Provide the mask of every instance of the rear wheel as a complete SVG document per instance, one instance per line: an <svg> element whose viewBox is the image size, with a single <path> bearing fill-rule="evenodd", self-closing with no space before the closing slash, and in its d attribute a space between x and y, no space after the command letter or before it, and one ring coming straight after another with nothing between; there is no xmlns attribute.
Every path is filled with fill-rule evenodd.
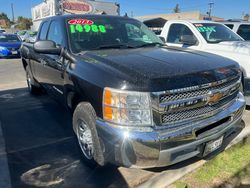
<svg viewBox="0 0 250 188"><path fill-rule="evenodd" d="M31 74L28 68L26 70L26 77L28 89L31 94L36 94L41 93L41 89L40 86L35 86L40 84L36 83L36 85L34 84L35 82L31 75Z"/></svg>

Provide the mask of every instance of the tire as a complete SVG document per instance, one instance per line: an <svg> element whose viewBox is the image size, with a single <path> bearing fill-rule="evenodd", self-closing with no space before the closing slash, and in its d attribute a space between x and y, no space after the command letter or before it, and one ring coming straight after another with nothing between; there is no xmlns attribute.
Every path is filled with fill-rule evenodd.
<svg viewBox="0 0 250 188"><path fill-rule="evenodd" d="M76 134L77 139L79 146L79 148L82 158L81 158L89 167L94 168L98 166L98 165L103 166L104 166L104 160L103 153L101 148L99 139L96 128L96 114L93 108L90 104L85 102L80 102L77 106L74 112L73 117L73 128Z"/></svg>
<svg viewBox="0 0 250 188"><path fill-rule="evenodd" d="M28 68L26 68L26 79L29 92L34 95L35 93L35 95L41 93L41 88L37 82L36 84L36 80L35 82Z"/></svg>

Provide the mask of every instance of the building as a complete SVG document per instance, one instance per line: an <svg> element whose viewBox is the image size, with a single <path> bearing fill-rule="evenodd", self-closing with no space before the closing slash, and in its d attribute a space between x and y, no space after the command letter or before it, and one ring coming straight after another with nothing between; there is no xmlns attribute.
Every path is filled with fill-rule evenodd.
<svg viewBox="0 0 250 188"><path fill-rule="evenodd" d="M157 19L160 18L167 20L187 19L190 20L208 20L208 16L204 14L200 13L200 11L194 11L190 12L183 12L179 13L163 14L150 15L140 16L139 16L135 18L141 21L149 20L157 18ZM211 20L216 21L223 21L224 19L219 17L213 16L211 16Z"/></svg>
<svg viewBox="0 0 250 188"><path fill-rule="evenodd" d="M33 30L37 30L38 29L40 24L44 18L46 18L57 15L72 14L100 14L119 15L120 13L120 5L116 3L110 2L90 0L47 0L37 5L32 8L32 12Z"/></svg>

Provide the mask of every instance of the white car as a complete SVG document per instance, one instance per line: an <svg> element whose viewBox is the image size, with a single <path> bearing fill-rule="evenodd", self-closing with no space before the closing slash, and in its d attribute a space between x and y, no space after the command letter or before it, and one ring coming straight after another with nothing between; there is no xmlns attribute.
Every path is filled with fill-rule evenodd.
<svg viewBox="0 0 250 188"><path fill-rule="evenodd" d="M230 21L232 22L220 22L225 25L231 29L236 33L241 36L244 40L249 41L250 41L250 23L248 22L236 22Z"/></svg>
<svg viewBox="0 0 250 188"><path fill-rule="evenodd" d="M187 20L171 20L167 21L164 27L160 36L165 41L168 46L172 46L188 48L192 49L211 53L229 58L239 63L241 67L243 74L243 78L242 83L243 83L245 98L246 96L247 105L250 105L250 42L247 42L237 34L230 29L226 26L220 23L208 21L199 20L195 21Z"/></svg>

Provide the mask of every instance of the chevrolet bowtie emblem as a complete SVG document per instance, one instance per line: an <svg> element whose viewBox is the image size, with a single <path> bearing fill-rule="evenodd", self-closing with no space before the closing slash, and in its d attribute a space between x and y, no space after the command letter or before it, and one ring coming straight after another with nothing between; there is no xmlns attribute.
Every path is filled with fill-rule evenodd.
<svg viewBox="0 0 250 188"><path fill-rule="evenodd" d="M223 97L224 96L223 93L217 93L213 94L210 98L209 97L208 104L214 104L220 101Z"/></svg>

